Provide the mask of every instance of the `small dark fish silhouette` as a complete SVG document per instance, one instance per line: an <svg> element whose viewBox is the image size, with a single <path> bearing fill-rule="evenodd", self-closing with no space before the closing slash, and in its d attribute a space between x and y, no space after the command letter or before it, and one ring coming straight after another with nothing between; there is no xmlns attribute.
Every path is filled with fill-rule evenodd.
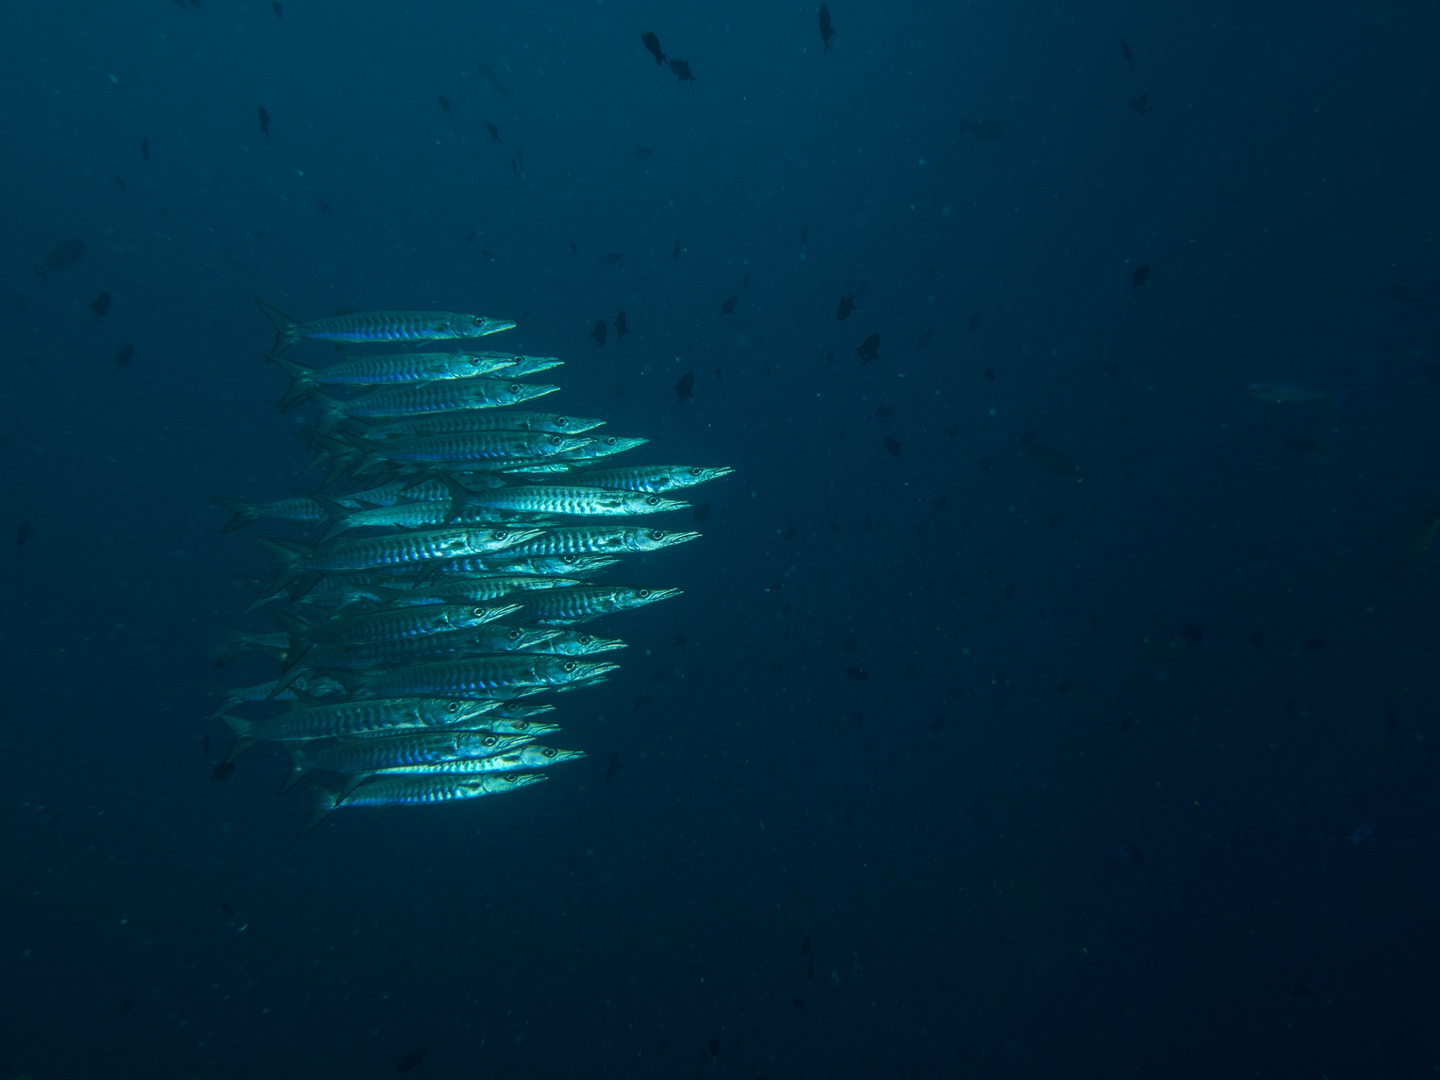
<svg viewBox="0 0 1440 1080"><path fill-rule="evenodd" d="M493 262L495 257L493 252L486 248L481 248L479 254L487 260Z"/></svg>
<svg viewBox="0 0 1440 1080"><path fill-rule="evenodd" d="M47 279L49 272L68 268L78 263L86 253L85 244L78 238L63 241L55 245L50 251L42 264L31 267L43 280Z"/></svg>
<svg viewBox="0 0 1440 1080"><path fill-rule="evenodd" d="M876 411L876 415L882 422L887 420L897 412L897 408L892 406L878 405Z"/></svg>
<svg viewBox="0 0 1440 1080"><path fill-rule="evenodd" d="M147 166L150 162L150 158L148 137L142 136L139 142L140 150L144 161Z"/></svg>
<svg viewBox="0 0 1440 1080"><path fill-rule="evenodd" d="M317 207L321 212L328 213L334 212L330 204L324 200L317 197L315 200Z"/></svg>
<svg viewBox="0 0 1440 1080"><path fill-rule="evenodd" d="M222 761L214 766L212 770L212 779L218 782L228 782L229 777L233 774L236 763L233 761Z"/></svg>
<svg viewBox="0 0 1440 1080"><path fill-rule="evenodd" d="M693 398L693 388L695 380L693 371L686 371L674 386L678 400L683 401Z"/></svg>
<svg viewBox="0 0 1440 1080"><path fill-rule="evenodd" d="M572 254L578 256L578 245L576 241L572 239L570 242L570 245L572 249Z"/></svg>
<svg viewBox="0 0 1440 1080"><path fill-rule="evenodd" d="M124 999L121 1003L121 1008L123 1013L127 1014L132 1011L134 1003L133 999Z"/></svg>
<svg viewBox="0 0 1440 1080"><path fill-rule="evenodd" d="M596 341L598 346L603 347L608 339L608 331L607 324L602 320L598 320L588 337Z"/></svg>
<svg viewBox="0 0 1440 1080"><path fill-rule="evenodd" d="M277 17L283 19L283 7L277 0L273 0L272 5L272 9Z"/></svg>
<svg viewBox="0 0 1440 1080"><path fill-rule="evenodd" d="M1257 628L1250 637L1251 644L1258 650L1263 650L1265 645L1265 635L1262 629Z"/></svg>
<svg viewBox="0 0 1440 1080"><path fill-rule="evenodd" d="M1307 985L1300 983L1292 983L1284 987L1285 992L1297 997L1306 998L1311 997L1311 990Z"/></svg>
<svg viewBox="0 0 1440 1080"><path fill-rule="evenodd" d="M108 312L111 299L111 294L107 292L102 292L93 300L88 305L94 313L97 321L103 318Z"/></svg>
<svg viewBox="0 0 1440 1080"><path fill-rule="evenodd" d="M1176 627L1188 646L1198 646L1203 644L1204 632L1203 628L1181 620Z"/></svg>
<svg viewBox="0 0 1440 1080"><path fill-rule="evenodd" d="M1424 299L1410 290L1402 284L1393 282L1388 285L1388 290L1391 296L1398 301L1420 305L1424 303Z"/></svg>
<svg viewBox="0 0 1440 1080"><path fill-rule="evenodd" d="M665 61L665 57L661 49L657 36L652 32L646 32L641 35L642 43L654 58L658 66L663 66Z"/></svg>
<svg viewBox="0 0 1440 1080"><path fill-rule="evenodd" d="M1031 444L1028 448L1032 457L1039 466L1047 471L1060 476L1075 479L1080 478L1080 472L1071 460L1060 450L1053 446L1042 444Z"/></svg>
<svg viewBox="0 0 1440 1080"><path fill-rule="evenodd" d="M23 547L33 534L33 528L27 523L22 523L18 528L15 541L17 549Z"/></svg>
<svg viewBox="0 0 1440 1080"><path fill-rule="evenodd" d="M855 298L848 294L846 294L841 297L837 306L836 315L837 320L843 321L856 309Z"/></svg>
<svg viewBox="0 0 1440 1080"><path fill-rule="evenodd" d="M679 238L675 238L672 254L672 258L678 259L679 255L681 252L681 243Z"/></svg>
<svg viewBox="0 0 1440 1080"><path fill-rule="evenodd" d="M977 308L968 318L968 326L972 331L980 329L980 313Z"/></svg>
<svg viewBox="0 0 1440 1080"><path fill-rule="evenodd" d="M264 107L260 106L258 109L258 121L264 137L269 139L269 127L271 119L268 113Z"/></svg>
<svg viewBox="0 0 1440 1080"><path fill-rule="evenodd" d="M826 367L835 365L836 359L835 349L829 349L825 356Z"/></svg>
<svg viewBox="0 0 1440 1080"><path fill-rule="evenodd" d="M122 370L131 365L134 348L132 344L126 344L119 350L115 356L115 363L117 370Z"/></svg>
<svg viewBox="0 0 1440 1080"><path fill-rule="evenodd" d="M439 103L443 111L448 114L451 113L451 99L443 95L437 95Z"/></svg>
<svg viewBox="0 0 1440 1080"><path fill-rule="evenodd" d="M738 301L738 295L733 295L722 302L722 315L733 315Z"/></svg>
<svg viewBox="0 0 1440 1080"><path fill-rule="evenodd" d="M123 179L119 173L114 174L114 179L118 189L125 190L125 185Z"/></svg>
<svg viewBox="0 0 1440 1080"><path fill-rule="evenodd" d="M406 1053L397 1060L396 1072L401 1074L409 1072L419 1066L426 1055L427 1051L421 1050Z"/></svg>
<svg viewBox="0 0 1440 1080"><path fill-rule="evenodd" d="M606 253L603 257L603 261L608 265L614 265L621 261L622 257L619 253L611 251Z"/></svg>
<svg viewBox="0 0 1440 1080"><path fill-rule="evenodd" d="M616 316L614 324L617 340L617 342L622 342L625 335L629 332L627 321L626 312L622 309Z"/></svg>
<svg viewBox="0 0 1440 1080"><path fill-rule="evenodd" d="M889 436L885 436L883 440L885 448L890 455L897 457L901 456L902 443Z"/></svg>
<svg viewBox="0 0 1440 1080"><path fill-rule="evenodd" d="M1144 116L1154 109L1149 103L1149 95L1148 92L1131 99L1129 103L1131 108Z"/></svg>
<svg viewBox="0 0 1440 1080"><path fill-rule="evenodd" d="M1149 264L1142 264L1135 269L1132 273L1132 280L1133 288L1138 289L1144 286L1151 276L1151 268Z"/></svg>
<svg viewBox="0 0 1440 1080"><path fill-rule="evenodd" d="M748 271L743 275L742 282L742 290L747 289L752 274Z"/></svg>
<svg viewBox="0 0 1440 1080"><path fill-rule="evenodd" d="M1128 64L1133 68L1134 57L1130 46L1126 40L1122 36L1120 43L1123 55Z"/></svg>
<svg viewBox="0 0 1440 1080"><path fill-rule="evenodd" d="M1298 453L1318 453L1322 446L1314 439L1306 435L1297 433L1285 436L1282 441L1284 446Z"/></svg>
<svg viewBox="0 0 1440 1080"><path fill-rule="evenodd" d="M983 141L996 141L1002 138L1004 134L1003 126L994 121L986 120L974 123L962 121L960 127L962 133L968 133Z"/></svg>
<svg viewBox="0 0 1440 1080"><path fill-rule="evenodd" d="M982 373L983 377L990 382L994 382L996 379L996 374L993 367L987 367Z"/></svg>
<svg viewBox="0 0 1440 1080"><path fill-rule="evenodd" d="M1118 378L1118 362L1112 362L1104 367L1103 370L1105 374L1112 378Z"/></svg>
<svg viewBox="0 0 1440 1080"><path fill-rule="evenodd" d="M703 523L708 520L711 508L711 504L707 502L694 507L692 514L692 520Z"/></svg>
<svg viewBox="0 0 1440 1080"><path fill-rule="evenodd" d="M835 32L831 23L831 16L827 5L822 3L819 12L819 27L825 52L829 52L829 43Z"/></svg>
<svg viewBox="0 0 1440 1080"><path fill-rule="evenodd" d="M486 128L492 139L492 141L498 142L502 141L497 128L493 122L486 122Z"/></svg>
<svg viewBox="0 0 1440 1080"><path fill-rule="evenodd" d="M506 92L491 69L482 61L477 61L477 66L481 73L500 94L504 95Z"/></svg>
<svg viewBox="0 0 1440 1080"><path fill-rule="evenodd" d="M605 775L606 783L612 782L615 776L622 767L618 757L618 752L612 752L611 757L606 769Z"/></svg>
<svg viewBox="0 0 1440 1080"><path fill-rule="evenodd" d="M920 335L917 345L917 349L922 348L933 338L933 331L927 330Z"/></svg>
<svg viewBox="0 0 1440 1080"><path fill-rule="evenodd" d="M1040 433L1039 429L1029 429L1022 434L1019 441L1021 446L1029 446L1034 443Z"/></svg>
<svg viewBox="0 0 1440 1080"><path fill-rule="evenodd" d="M648 158L653 152L653 148L647 147L642 144L637 144L634 154L635 158L640 159Z"/></svg>
<svg viewBox="0 0 1440 1080"><path fill-rule="evenodd" d="M808 241L809 225L807 222L801 229L799 239L800 243L805 243Z"/></svg>
<svg viewBox="0 0 1440 1080"><path fill-rule="evenodd" d="M669 60L669 65L671 69L677 76L679 82L684 83L688 81L692 85L692 89L697 80L694 78L688 61L673 58Z"/></svg>
<svg viewBox="0 0 1440 1080"><path fill-rule="evenodd" d="M862 365L878 358L878 349L880 336L877 332L872 334L855 350L862 360Z"/></svg>

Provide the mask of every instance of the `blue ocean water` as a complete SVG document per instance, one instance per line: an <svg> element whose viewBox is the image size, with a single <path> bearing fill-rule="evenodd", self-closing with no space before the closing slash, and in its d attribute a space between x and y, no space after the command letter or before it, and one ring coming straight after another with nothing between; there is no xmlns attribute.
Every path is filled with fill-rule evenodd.
<svg viewBox="0 0 1440 1080"><path fill-rule="evenodd" d="M163 1077L628 1077L1417 1076L1439 1067L1436 929L1437 485L1437 8L1420 0L1274 4L833 3L827 50L813 3L658 4L155 0L15 6L0 27L7 148L3 248L3 750L0 754L0 1078ZM534 790L453 807L342 811L298 843L306 796L275 797L285 756L262 745L216 780L229 740L208 684L261 681L274 666L211 667L238 612L274 566L252 537L286 534L271 522L228 534L212 495L273 500L320 483L297 436L312 412L275 413L284 386L257 297L302 320L377 308L458 310L517 320L502 347L565 359L552 406L652 440L623 461L735 466L693 498L710 506L700 541L626 562L627 582L682 587L684 596L594 625L630 642L609 682L560 699L566 745L589 753ZM1246 389L1278 375L1345 398L1275 404ZM586 336L624 310L629 335Z"/></svg>

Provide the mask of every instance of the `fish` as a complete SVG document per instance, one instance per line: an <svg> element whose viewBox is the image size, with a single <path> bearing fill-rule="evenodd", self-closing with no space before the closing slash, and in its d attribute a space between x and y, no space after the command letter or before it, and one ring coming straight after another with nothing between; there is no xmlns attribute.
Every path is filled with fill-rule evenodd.
<svg viewBox="0 0 1440 1080"><path fill-rule="evenodd" d="M540 556L606 554L621 554L656 551L698 538L701 534L694 532L676 532L650 527L603 525L576 525L548 528L536 537L521 542L503 558L507 559Z"/></svg>
<svg viewBox="0 0 1440 1080"><path fill-rule="evenodd" d="M809 227L809 223L802 226L799 237L799 242L803 244L808 242Z"/></svg>
<svg viewBox="0 0 1440 1080"><path fill-rule="evenodd" d="M684 60L675 58L671 58L668 62L671 69L677 76L678 80L682 84L686 82L690 83L693 91L694 85L697 81L692 74L690 66L688 62Z"/></svg>
<svg viewBox="0 0 1440 1080"><path fill-rule="evenodd" d="M438 772L447 766L477 759L492 758L526 747L542 734L558 731L558 725L525 721L502 721L500 725L518 723L531 730L516 734L497 733L486 730L455 730L443 732L404 732L350 740L317 747L311 741L286 743L291 758L291 768L280 789L280 795L291 789L308 773L318 770L336 772L359 779L366 775L385 772L414 772L426 767ZM541 767L551 762L542 758Z"/></svg>
<svg viewBox="0 0 1440 1080"><path fill-rule="evenodd" d="M588 336L592 340L596 342L598 346L604 347L608 338L608 328L606 323L603 319L597 321Z"/></svg>
<svg viewBox="0 0 1440 1080"><path fill-rule="evenodd" d="M139 141L139 146L144 162L148 166L150 162L149 144L148 137L142 136Z"/></svg>
<svg viewBox="0 0 1440 1080"><path fill-rule="evenodd" d="M218 717L233 731L235 742L226 759L233 762L257 741L274 741L291 743L370 734L447 729L464 730L464 725L490 712L494 703L453 695L443 697L399 696L364 698L328 703L312 702L308 694L297 692L296 699L304 703L286 712L261 720L250 720L222 712Z"/></svg>
<svg viewBox="0 0 1440 1080"><path fill-rule="evenodd" d="M266 109L262 105L258 109L258 120L264 138L269 139L269 129L271 118Z"/></svg>
<svg viewBox="0 0 1440 1080"><path fill-rule="evenodd" d="M682 594L680 589L619 586L584 586L573 588L530 593L521 598L522 611L515 617L544 625L564 625L588 621L605 615L646 605Z"/></svg>
<svg viewBox="0 0 1440 1080"><path fill-rule="evenodd" d="M442 774L453 775L472 775L548 767L553 764L584 758L586 754L582 751L563 750L531 743L512 749L506 749L482 756L471 756L445 761L390 766L372 771L371 776L413 776Z"/></svg>
<svg viewBox="0 0 1440 1080"><path fill-rule="evenodd" d="M729 475L735 471L729 467L666 466L644 466L583 472L576 477L589 487L620 489L657 493L680 490Z"/></svg>
<svg viewBox="0 0 1440 1080"><path fill-rule="evenodd" d="M693 391L695 380L693 371L686 371L673 387L679 401L693 399Z"/></svg>
<svg viewBox="0 0 1440 1080"><path fill-rule="evenodd" d="M1338 411L1342 408L1343 400L1350 390L1346 389L1332 394L1321 390L1308 382L1290 376L1275 376L1270 378L1257 380L1248 385L1247 390L1252 397L1276 404L1289 404L1330 400Z"/></svg>
<svg viewBox="0 0 1440 1080"><path fill-rule="evenodd" d="M318 548L282 540L260 540L282 566L277 588L307 571L360 571L391 567L409 567L414 569L425 562L494 554L544 534L540 527L454 528L427 530L354 540Z"/></svg>
<svg viewBox="0 0 1440 1080"><path fill-rule="evenodd" d="M880 336L877 332L872 334L855 350L862 360L862 366L878 358L878 351Z"/></svg>
<svg viewBox="0 0 1440 1080"><path fill-rule="evenodd" d="M722 302L722 315L733 315L738 302L738 295L733 295Z"/></svg>
<svg viewBox="0 0 1440 1080"><path fill-rule="evenodd" d="M283 8L279 0L272 0L271 6L277 18L283 19Z"/></svg>
<svg viewBox="0 0 1440 1080"><path fill-rule="evenodd" d="M617 342L623 342L623 338L629 331L625 310L620 310L617 315L614 322L614 326L617 338Z"/></svg>
<svg viewBox="0 0 1440 1080"><path fill-rule="evenodd" d="M552 413L488 410L473 410L462 412L423 416L374 425L362 424L358 433L371 442L408 435L435 434L464 431L521 430L567 434L579 434L603 426L605 421L593 418L573 417Z"/></svg>
<svg viewBox="0 0 1440 1080"><path fill-rule="evenodd" d="M32 526L28 523L21 523L17 530L15 541L17 549L24 547L33 534Z"/></svg>
<svg viewBox="0 0 1440 1080"><path fill-rule="evenodd" d="M1292 433L1283 437L1282 444L1293 451L1304 454L1318 454L1324 452L1325 446L1310 436L1300 433Z"/></svg>
<svg viewBox="0 0 1440 1080"><path fill-rule="evenodd" d="M1396 300L1417 305L1424 305L1424 299L1399 282L1390 282L1387 287L1389 294Z"/></svg>
<svg viewBox="0 0 1440 1080"><path fill-rule="evenodd" d="M1028 448L1032 458L1041 468L1056 475L1072 479L1080 479L1080 471L1062 451L1051 445L1031 443Z"/></svg>
<svg viewBox="0 0 1440 1080"><path fill-rule="evenodd" d="M1142 117L1153 111L1153 107L1149 103L1149 96L1148 92L1131 99L1129 103L1131 109L1139 113Z"/></svg>
<svg viewBox="0 0 1440 1080"><path fill-rule="evenodd" d="M383 777L361 785L348 794L334 792L312 783L314 794L311 816L296 839L308 834L338 806L369 806L424 805L458 801L516 790L544 780L544 774L504 774L472 776L451 775ZM397 1072L406 1072L418 1065L425 1052L420 1052L419 1056L405 1055L397 1065Z"/></svg>
<svg viewBox="0 0 1440 1080"><path fill-rule="evenodd" d="M644 146L643 144L637 144L634 154L634 158L641 159L647 158L653 154L653 148Z"/></svg>
<svg viewBox="0 0 1440 1080"><path fill-rule="evenodd" d="M1134 56L1129 44L1122 36L1120 43L1122 54L1128 65L1133 69L1134 63Z"/></svg>
<svg viewBox="0 0 1440 1080"><path fill-rule="evenodd" d="M675 238L672 254L672 258L678 259L681 249L681 243L679 238Z"/></svg>
<svg viewBox="0 0 1440 1080"><path fill-rule="evenodd" d="M831 39L835 34L831 21L831 16L827 5L822 3L819 10L819 28L825 53L829 51Z"/></svg>
<svg viewBox="0 0 1440 1080"><path fill-rule="evenodd" d="M603 257L603 261L608 265L615 265L622 260L622 256L619 252L609 251Z"/></svg>
<svg viewBox="0 0 1440 1080"><path fill-rule="evenodd" d="M848 293L841 296L836 311L836 319L842 321L844 320L856 309L855 298Z"/></svg>
<svg viewBox="0 0 1440 1080"><path fill-rule="evenodd" d="M516 375L515 366L534 358L496 353L445 352L441 353L407 353L356 357L322 368L311 367L272 353L266 358L281 368L291 379L291 387L276 408L284 413L304 402L311 391L326 385L343 385L369 387L470 378L501 372L508 377Z"/></svg>
<svg viewBox="0 0 1440 1080"><path fill-rule="evenodd" d="M395 341L432 341L476 338L515 328L515 321L451 312L379 311L353 313L303 322L296 321L257 298L256 303L273 324L277 337L271 355L280 355L300 340L314 340L341 343L375 343Z"/></svg>
<svg viewBox="0 0 1440 1080"><path fill-rule="evenodd" d="M1132 287L1137 290L1144 286L1151 276L1151 269L1149 264L1142 264L1135 269L1132 273Z"/></svg>
<svg viewBox="0 0 1440 1080"><path fill-rule="evenodd" d="M444 112L448 114L451 113L451 99L443 95L437 95L439 104Z"/></svg>
<svg viewBox="0 0 1440 1080"><path fill-rule="evenodd" d="M131 344L126 344L119 349L116 354L114 360L117 370L122 370L131 365L134 351L134 346Z"/></svg>
<svg viewBox="0 0 1440 1080"><path fill-rule="evenodd" d="M553 514L572 516L633 516L688 508L690 503L666 499L651 492L593 487L543 485L506 488L464 495L465 504L526 513Z"/></svg>
<svg viewBox="0 0 1440 1080"><path fill-rule="evenodd" d="M967 133L983 141L996 141L1002 138L1004 134L1003 126L992 120L986 120L972 123L962 119L960 126L961 134Z"/></svg>
<svg viewBox="0 0 1440 1080"><path fill-rule="evenodd" d="M557 391L559 386L481 377L382 388L343 402L316 391L310 393L310 399L320 412L319 431L324 434L347 419L365 419L416 417L514 405Z"/></svg>
<svg viewBox="0 0 1440 1080"><path fill-rule="evenodd" d="M82 239L74 238L57 243L49 252L43 262L37 265L32 265L32 269L43 280L47 280L49 273L57 270L66 269L75 265L85 256L87 249Z"/></svg>
<svg viewBox="0 0 1440 1080"><path fill-rule="evenodd" d="M658 37L652 32L647 31L641 34L641 39L644 46L654 58L657 66L663 66L666 58L661 49Z"/></svg>
<svg viewBox="0 0 1440 1080"><path fill-rule="evenodd" d="M492 122L487 122L486 127L487 131L494 142L502 142L497 126Z"/></svg>
<svg viewBox="0 0 1440 1080"><path fill-rule="evenodd" d="M91 301L88 305L95 315L97 321L101 320L108 312L111 300L111 294L108 292L102 292Z"/></svg>
<svg viewBox="0 0 1440 1080"><path fill-rule="evenodd" d="M511 691L527 694L598 677L618 667L614 662L537 654L510 654L417 664L377 673L336 672L332 673L357 700L418 696L425 697L438 693L464 700L503 700ZM545 610L555 612L555 621L575 622L585 618L587 611L600 605L599 598L574 596L564 604L551 604ZM621 610L619 601L613 601L610 610ZM567 595L572 590L554 590ZM587 609L583 600L593 601ZM597 611L590 618L607 612Z"/></svg>
<svg viewBox="0 0 1440 1080"><path fill-rule="evenodd" d="M477 61L477 68L486 79L500 94L505 95L506 91L490 68L482 61Z"/></svg>
<svg viewBox="0 0 1440 1080"><path fill-rule="evenodd" d="M889 436L885 436L883 440L884 445L888 453L892 456L899 457L901 454L902 443Z"/></svg>

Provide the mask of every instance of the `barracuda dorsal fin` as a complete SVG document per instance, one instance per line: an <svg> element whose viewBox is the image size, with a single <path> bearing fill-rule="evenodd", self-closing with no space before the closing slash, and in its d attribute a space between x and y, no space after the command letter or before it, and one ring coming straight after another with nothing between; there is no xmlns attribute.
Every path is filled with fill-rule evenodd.
<svg viewBox="0 0 1440 1080"><path fill-rule="evenodd" d="M301 781L309 788L312 794L312 803L311 814L305 825L297 835L297 841L315 829L325 817L338 805L339 799L336 793L307 777L302 777Z"/></svg>
<svg viewBox="0 0 1440 1080"><path fill-rule="evenodd" d="M271 320L276 332L276 340L271 352L275 355L281 354L291 346L302 339L302 335L298 332L299 323L270 305L258 299L255 300L261 311Z"/></svg>

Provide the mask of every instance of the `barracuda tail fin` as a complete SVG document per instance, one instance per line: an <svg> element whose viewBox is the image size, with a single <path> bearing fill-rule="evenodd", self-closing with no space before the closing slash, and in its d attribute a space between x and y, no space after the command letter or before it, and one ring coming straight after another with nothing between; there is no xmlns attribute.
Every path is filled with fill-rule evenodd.
<svg viewBox="0 0 1440 1080"><path fill-rule="evenodd" d="M448 508L444 520L444 524L450 524L459 516L467 502L478 493L467 488L451 475L437 471L436 476L445 486L450 496Z"/></svg>
<svg viewBox="0 0 1440 1080"><path fill-rule="evenodd" d="M292 360L288 360L273 352L266 357L268 361L280 367L291 380L291 386L277 405L277 411L281 413L289 412L304 402L309 391L317 386L313 373L313 369L308 366Z"/></svg>
<svg viewBox="0 0 1440 1080"><path fill-rule="evenodd" d="M302 573L301 561L314 552L310 549L290 541L259 538L258 542L273 556L280 565L280 569L276 579L269 589L270 594L282 589Z"/></svg>
<svg viewBox="0 0 1440 1080"><path fill-rule="evenodd" d="M246 633L228 627L222 628L228 639L228 644L226 649L215 662L214 666L217 668L225 666L237 659L252 648L253 644Z"/></svg>
<svg viewBox="0 0 1440 1080"><path fill-rule="evenodd" d="M339 794L306 777L301 780L312 793L312 803L311 814L305 825L297 835L296 840L300 839L316 828L340 802Z"/></svg>
<svg viewBox="0 0 1440 1080"><path fill-rule="evenodd" d="M321 538L320 543L325 544L350 528L348 520L355 511L324 495L317 492L309 494L320 506L330 520L331 526Z"/></svg>
<svg viewBox="0 0 1440 1080"><path fill-rule="evenodd" d="M290 637L290 648L286 651L282 662L282 677L267 696L270 700L293 681L294 675L287 680L283 675L296 669L296 665L313 649L314 645L309 635L311 627L297 617L281 611L275 611L274 615L283 626Z"/></svg>
<svg viewBox="0 0 1440 1080"><path fill-rule="evenodd" d="M228 725L234 734L234 741L225 760L227 764L234 761L253 745L256 740L251 733L253 727L252 722L229 714L222 714L218 717Z"/></svg>
<svg viewBox="0 0 1440 1080"><path fill-rule="evenodd" d="M213 501L230 511L234 516L221 530L222 534L236 530L256 520L261 514L257 504L218 497L214 497Z"/></svg>
<svg viewBox="0 0 1440 1080"><path fill-rule="evenodd" d="M290 770L283 782L276 796L283 795L293 788L304 776L308 769L303 763L303 754L304 742L296 741L287 741L282 744L290 756Z"/></svg>
<svg viewBox="0 0 1440 1080"><path fill-rule="evenodd" d="M298 329L299 323L272 306L256 298L255 301L261 310L271 321L276 331L276 340L271 355L278 355L303 338Z"/></svg>
<svg viewBox="0 0 1440 1080"><path fill-rule="evenodd" d="M329 432L347 418L342 402L316 389L311 388L306 391L307 395L320 413L317 431L323 434Z"/></svg>

